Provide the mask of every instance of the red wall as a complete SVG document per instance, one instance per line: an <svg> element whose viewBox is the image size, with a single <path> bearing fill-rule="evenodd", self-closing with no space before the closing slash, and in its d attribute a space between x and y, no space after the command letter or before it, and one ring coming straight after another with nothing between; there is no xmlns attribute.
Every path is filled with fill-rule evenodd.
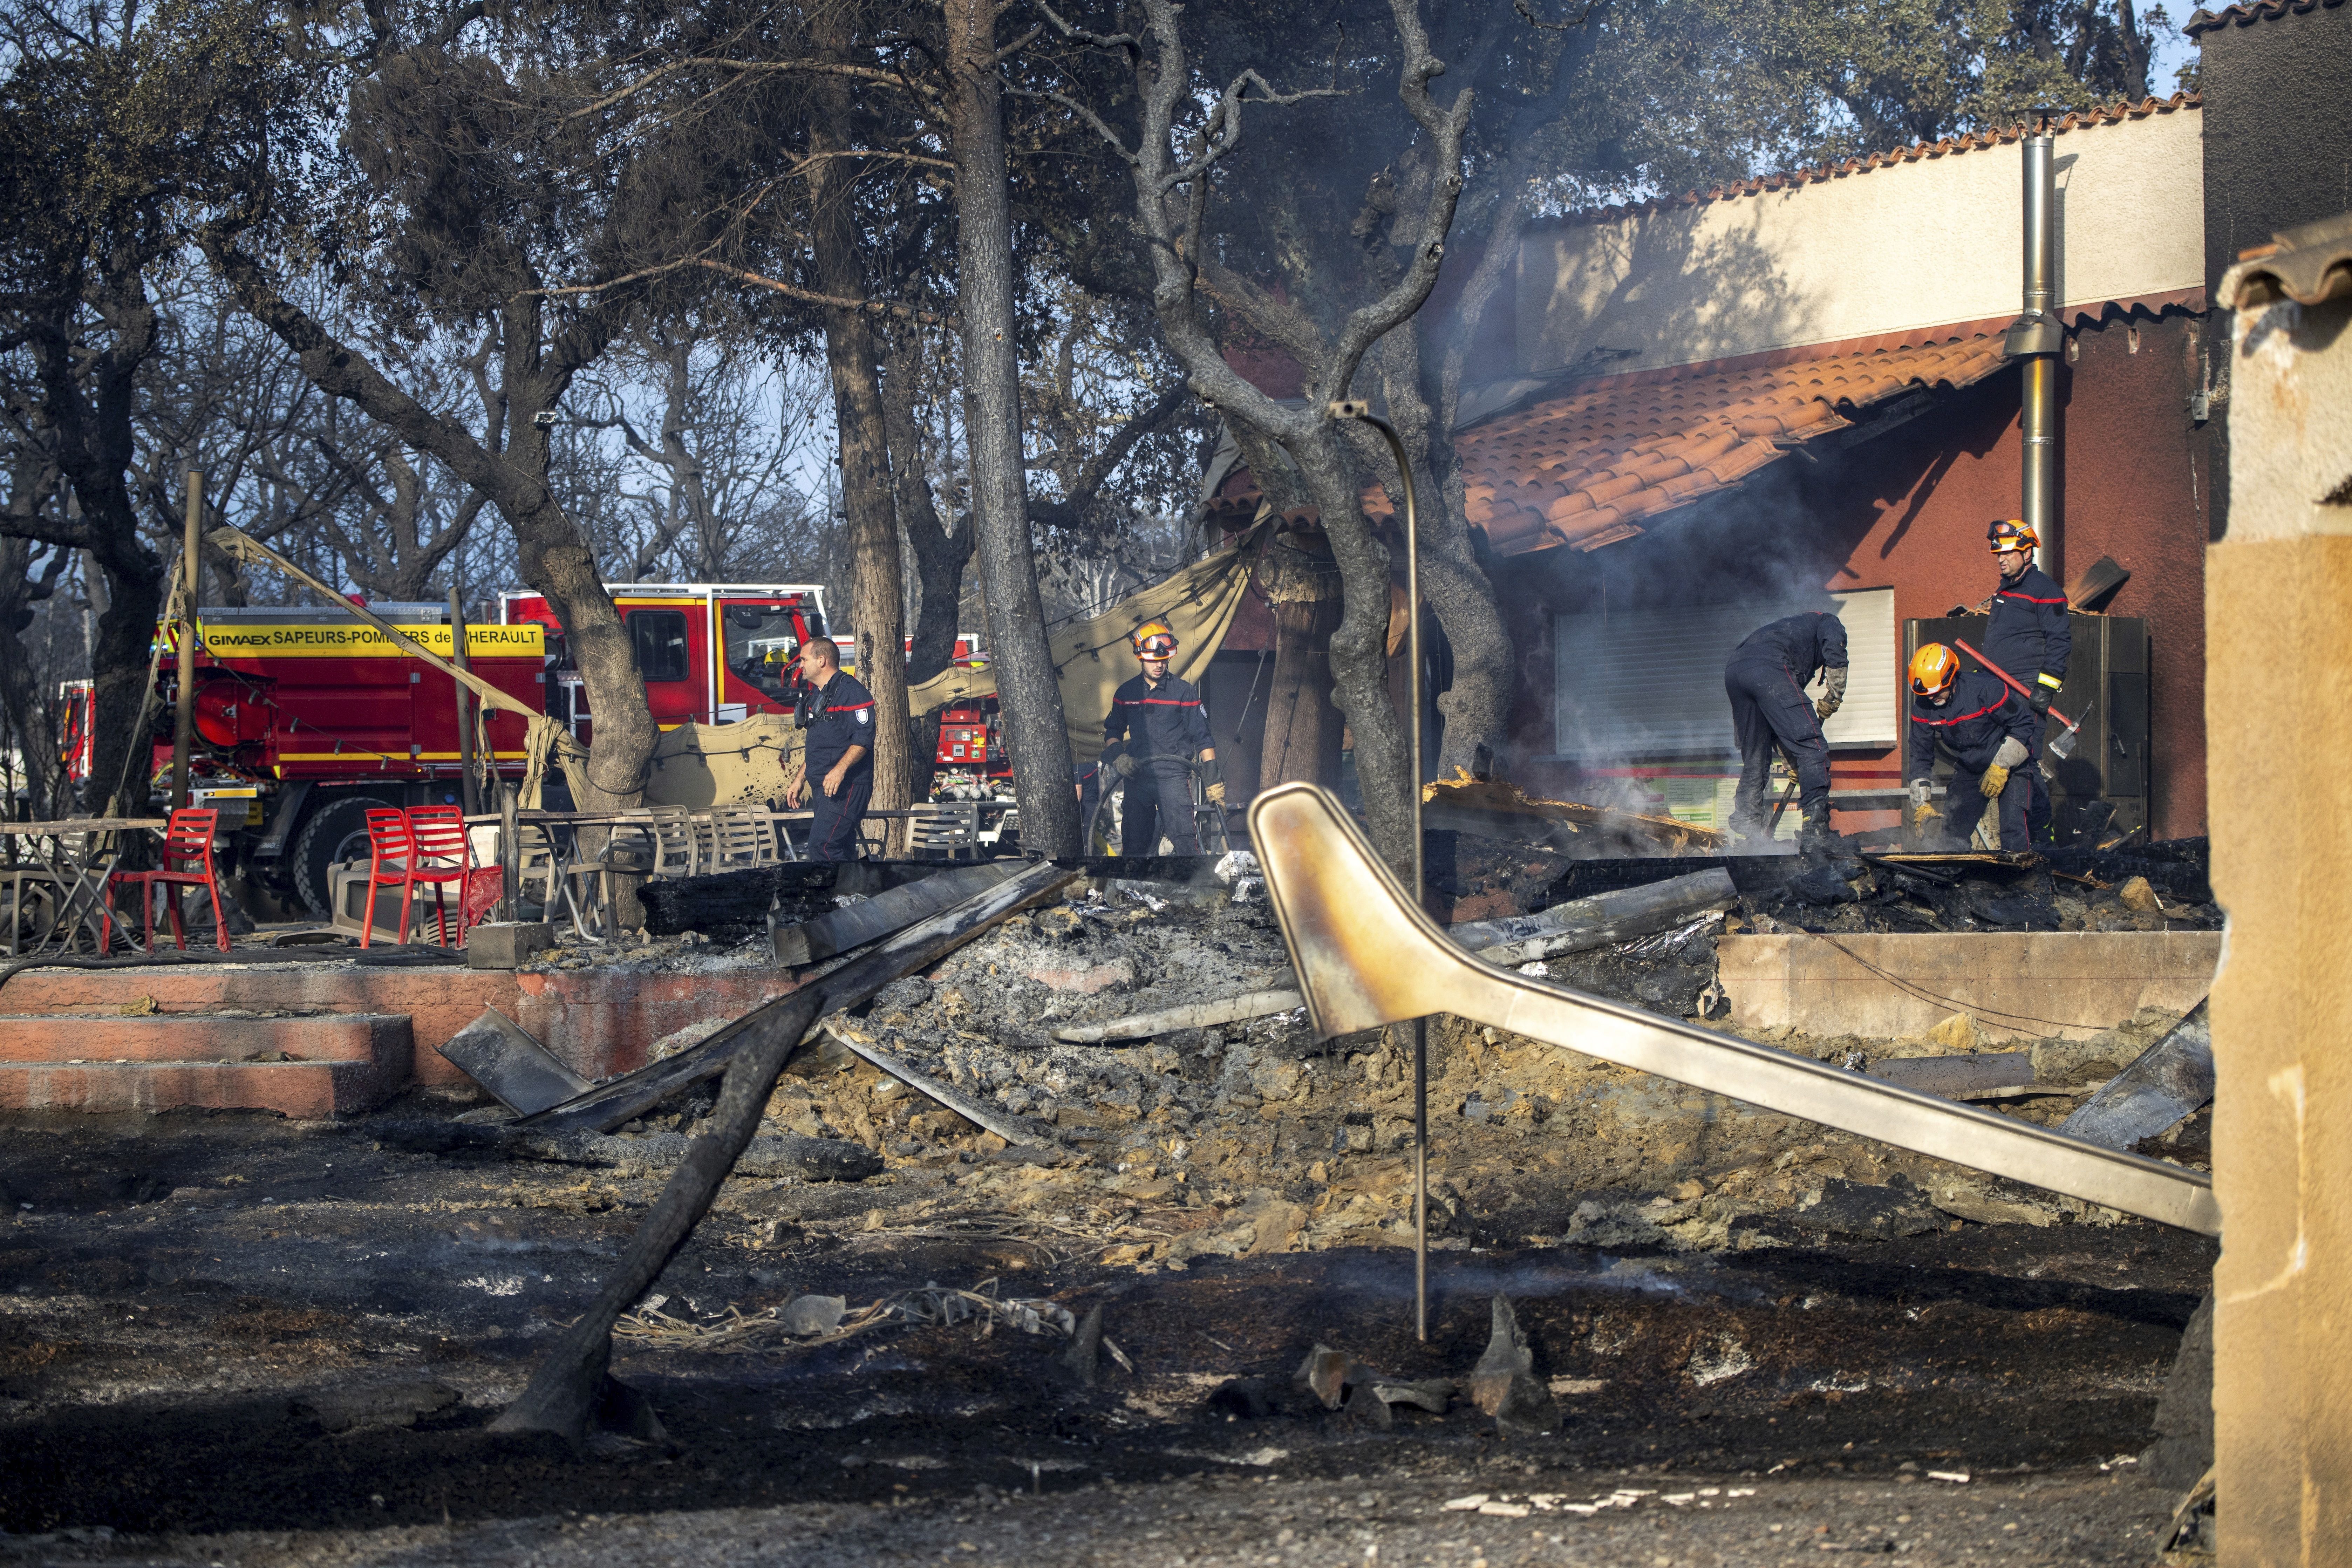
<svg viewBox="0 0 2352 1568"><path fill-rule="evenodd" d="M1512 775L1543 791L1572 795L1579 787L1573 767L1529 761L1552 749L1554 674L1549 616L1578 608L1719 602L1754 596L1761 584L1895 589L1897 620L1931 616L1986 596L1996 580L1984 537L1986 523L2019 510L2018 376L2004 371L1879 438L1813 462L1794 455L1764 470L1739 491L1661 520L1650 534L1588 554L1564 549L1514 558L1494 575L1519 647L1522 679L1514 714ZM2061 576L2069 579L2105 553L2134 574L2106 613L2147 619L2151 637L2152 826L2156 837L2192 837L2205 831L2203 682L2203 553L2208 536L2205 435L2186 416L2203 321L2177 310L2157 320L2110 320L2070 333L2069 361L2061 378ZM1899 782L1899 754L1839 753L1832 767L1837 788L1886 787ZM1841 813L1838 826L1850 831L1892 824L1893 812Z"/></svg>

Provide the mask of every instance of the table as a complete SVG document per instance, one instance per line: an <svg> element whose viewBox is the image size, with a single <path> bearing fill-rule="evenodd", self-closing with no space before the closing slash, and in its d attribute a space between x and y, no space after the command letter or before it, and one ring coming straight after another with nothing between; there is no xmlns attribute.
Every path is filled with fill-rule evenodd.
<svg viewBox="0 0 2352 1568"><path fill-rule="evenodd" d="M117 858L90 842L121 832L139 831L161 834L169 827L168 818L71 818L57 821L0 823L0 836L7 839L7 857L0 870L7 889L5 950L9 957L20 956L24 940L30 935L33 953L43 953L62 929L61 951L72 948L86 931L96 952L102 956L106 947L105 890ZM17 840L32 839L34 864L26 865L16 858ZM40 910L28 921L27 884L39 889ZM83 840L77 847L66 844L69 837Z"/></svg>

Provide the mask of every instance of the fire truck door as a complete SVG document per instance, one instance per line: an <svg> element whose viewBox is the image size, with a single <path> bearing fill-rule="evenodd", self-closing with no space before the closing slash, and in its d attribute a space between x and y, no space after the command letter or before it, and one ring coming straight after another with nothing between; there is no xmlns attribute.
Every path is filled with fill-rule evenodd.
<svg viewBox="0 0 2352 1568"><path fill-rule="evenodd" d="M708 705L697 679L691 624L688 613L680 608L639 606L625 610L625 616L653 720L663 729L707 719Z"/></svg>
<svg viewBox="0 0 2352 1568"><path fill-rule="evenodd" d="M722 602L719 616L722 641L720 685L718 700L726 717L745 718L766 713L789 711L793 704L795 664L805 631L799 618L792 608L773 603Z"/></svg>

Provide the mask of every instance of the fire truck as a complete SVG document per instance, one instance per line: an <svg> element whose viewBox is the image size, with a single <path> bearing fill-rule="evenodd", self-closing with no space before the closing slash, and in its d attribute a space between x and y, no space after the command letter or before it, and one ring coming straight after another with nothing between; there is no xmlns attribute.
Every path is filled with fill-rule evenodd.
<svg viewBox="0 0 2352 1568"><path fill-rule="evenodd" d="M461 787L455 681L340 608L212 607L200 610L191 786L198 803L245 813L226 848L248 878L289 907L299 903L323 919L329 909L328 867L366 857L365 812L376 806L458 802ZM724 723L792 710L799 683L796 655L807 637L826 635L822 590L811 584L634 584L612 588L633 646L656 724ZM502 594L498 621L466 627L471 671L533 710L556 717L586 743L594 720L557 617L539 595ZM455 643L446 605L377 603L367 608L433 652L450 658ZM515 713L487 713L489 765L509 781L522 775L526 721ZM177 663L169 651L161 665L166 687L153 756L159 773L168 770Z"/></svg>

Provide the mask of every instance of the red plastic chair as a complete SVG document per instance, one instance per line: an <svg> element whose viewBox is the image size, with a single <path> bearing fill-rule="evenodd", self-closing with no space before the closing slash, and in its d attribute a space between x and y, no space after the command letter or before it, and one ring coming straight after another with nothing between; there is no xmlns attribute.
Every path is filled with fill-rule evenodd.
<svg viewBox="0 0 2352 1568"><path fill-rule="evenodd" d="M172 812L162 848L160 867L156 869L111 872L107 879L101 942L110 949L116 887L127 883L138 884L141 895L146 952L154 953L153 889L160 884L170 889L186 886L204 887L211 895L219 950L226 953L232 948L213 859L213 843L218 811L211 808L182 808ZM176 892L167 895L167 915L178 948L184 952L187 945Z"/></svg>
<svg viewBox="0 0 2352 1568"><path fill-rule="evenodd" d="M383 807L367 810L365 818L371 850L369 879L362 915L362 947L371 946L378 889L388 887L401 889L400 941L405 941L409 914L407 869L415 854L406 815L398 808Z"/></svg>
<svg viewBox="0 0 2352 1568"><path fill-rule="evenodd" d="M405 816L414 853L409 857L399 938L405 943L411 906L410 891L419 885L433 886L441 945L449 946L449 913L444 889L454 885L458 895L458 944L462 946L468 923L466 894L475 870L471 858L470 841L460 807L453 805L423 805L407 808Z"/></svg>

